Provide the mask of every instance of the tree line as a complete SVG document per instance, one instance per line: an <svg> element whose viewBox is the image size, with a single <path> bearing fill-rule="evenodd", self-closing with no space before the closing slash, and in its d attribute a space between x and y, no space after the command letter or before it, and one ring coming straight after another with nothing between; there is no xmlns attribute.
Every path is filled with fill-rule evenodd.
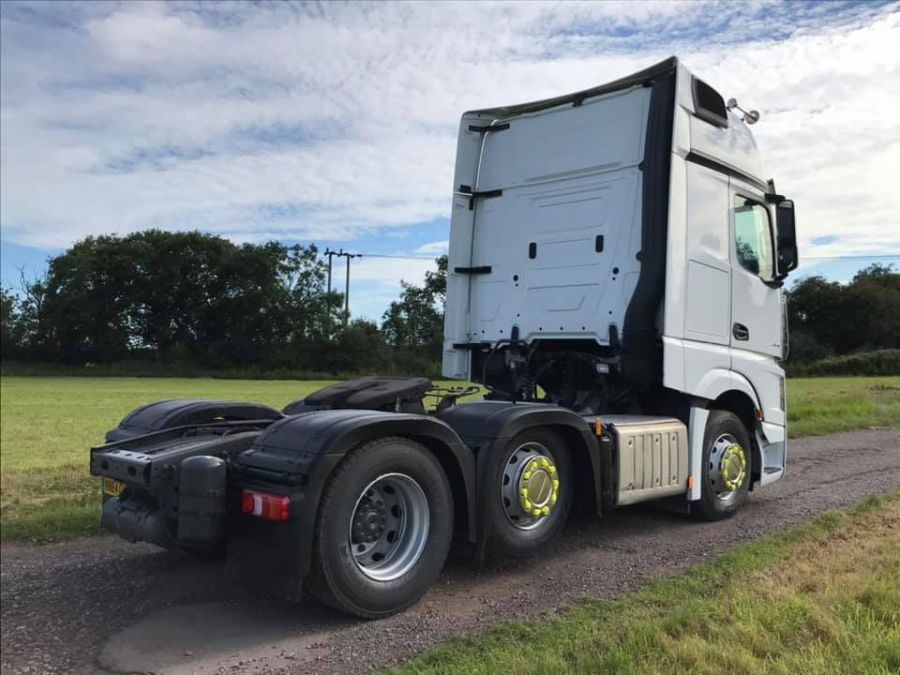
<svg viewBox="0 0 900 675"><path fill-rule="evenodd" d="M212 234L151 230L123 236L88 237L52 259L42 277L24 282L18 294L2 288L2 350L4 360L74 365L119 363L125 361L193 365L210 370L251 368L261 371L272 370L335 373L379 372L438 375L442 345L443 304L446 296L447 257L442 255L421 286L404 282L380 323L343 316L343 295L326 290L327 269L315 245L237 244ZM791 339L790 363L802 364L873 349L900 349L900 275L890 266L875 264L860 270L847 285L817 276L802 278L786 293Z"/></svg>
<svg viewBox="0 0 900 675"><path fill-rule="evenodd" d="M315 245L286 245L276 242L238 245L217 235L151 230L123 236L88 237L49 261L45 275L22 283L19 295L2 289L2 347L4 360L59 363L65 365L104 364L135 360L193 364L210 369L233 368L284 369L320 372L404 371L420 367L432 372L440 357L443 303L446 286L446 257L437 258L437 270L428 273L423 287L403 282L400 295L385 313L381 324L361 319L345 321L342 294L326 290L327 269Z"/></svg>
<svg viewBox="0 0 900 675"><path fill-rule="evenodd" d="M846 284L828 280L819 275L806 277L798 281L787 293L788 316L790 331L790 363L808 363L832 357L885 349L900 349L900 275L891 265L873 264L862 269Z"/></svg>

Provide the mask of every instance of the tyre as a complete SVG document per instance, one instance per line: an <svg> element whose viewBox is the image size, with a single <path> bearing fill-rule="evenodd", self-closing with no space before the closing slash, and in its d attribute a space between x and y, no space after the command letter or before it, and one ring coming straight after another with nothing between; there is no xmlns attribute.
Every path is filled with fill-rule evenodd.
<svg viewBox="0 0 900 675"><path fill-rule="evenodd" d="M556 536L564 526L572 504L573 490L572 467L568 449L560 436L546 429L525 430L513 438L499 455L494 464L485 513L489 528L491 549L495 554L526 558L534 554Z"/></svg>
<svg viewBox="0 0 900 675"><path fill-rule="evenodd" d="M713 410L709 415L704 436L704 445L701 498L693 503L692 511L704 520L715 521L733 516L746 500L749 487L752 448L747 430L737 416L727 411Z"/></svg>
<svg viewBox="0 0 900 675"><path fill-rule="evenodd" d="M416 602L435 581L442 568L449 549L453 527L453 503L449 484L440 463L422 446L411 440L391 437L373 441L354 450L340 463L325 488L319 507L314 538L311 573L305 583L306 591L319 600L341 611L365 618L379 618L393 614Z"/></svg>

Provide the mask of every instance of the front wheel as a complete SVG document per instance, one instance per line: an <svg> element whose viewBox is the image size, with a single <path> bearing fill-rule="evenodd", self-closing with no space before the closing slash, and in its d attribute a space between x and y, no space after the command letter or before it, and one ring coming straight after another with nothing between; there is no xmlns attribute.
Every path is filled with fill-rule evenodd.
<svg viewBox="0 0 900 675"><path fill-rule="evenodd" d="M416 602L437 578L448 553L453 529L453 506L450 488L441 466L424 446L405 438L383 438L353 450L340 464L326 486L319 508L314 544L312 573L304 584L308 592L321 601L342 611L365 618L379 618L395 613Z"/></svg>
<svg viewBox="0 0 900 675"><path fill-rule="evenodd" d="M692 511L705 520L715 521L733 516L746 500L749 487L751 463L751 447L749 435L741 420L735 414L721 410L712 410L709 416L705 431L701 497L699 501L693 503Z"/></svg>

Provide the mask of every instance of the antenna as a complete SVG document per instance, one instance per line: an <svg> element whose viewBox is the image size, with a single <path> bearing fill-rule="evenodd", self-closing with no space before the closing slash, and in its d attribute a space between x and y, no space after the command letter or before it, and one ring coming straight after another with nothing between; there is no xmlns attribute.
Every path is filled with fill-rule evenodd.
<svg viewBox="0 0 900 675"><path fill-rule="evenodd" d="M731 98L726 102L726 107L728 110L737 109L744 115L743 120L747 125L752 125L758 122L760 118L760 113L756 110L752 110L746 111L739 106L737 101L735 98Z"/></svg>

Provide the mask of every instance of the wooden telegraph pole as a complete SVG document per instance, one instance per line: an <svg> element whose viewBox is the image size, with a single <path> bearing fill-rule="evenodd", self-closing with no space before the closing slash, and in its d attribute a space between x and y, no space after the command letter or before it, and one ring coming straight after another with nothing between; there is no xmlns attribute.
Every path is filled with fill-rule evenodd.
<svg viewBox="0 0 900 675"><path fill-rule="evenodd" d="M328 274L327 289L329 294L332 289L332 273L333 265L332 261L334 256L346 258L345 292L344 299L343 325L346 327L349 320L349 303L350 281L350 262L352 258L358 257L362 257L362 254L355 254L343 251L343 248L336 252L327 248L324 254L328 257Z"/></svg>

